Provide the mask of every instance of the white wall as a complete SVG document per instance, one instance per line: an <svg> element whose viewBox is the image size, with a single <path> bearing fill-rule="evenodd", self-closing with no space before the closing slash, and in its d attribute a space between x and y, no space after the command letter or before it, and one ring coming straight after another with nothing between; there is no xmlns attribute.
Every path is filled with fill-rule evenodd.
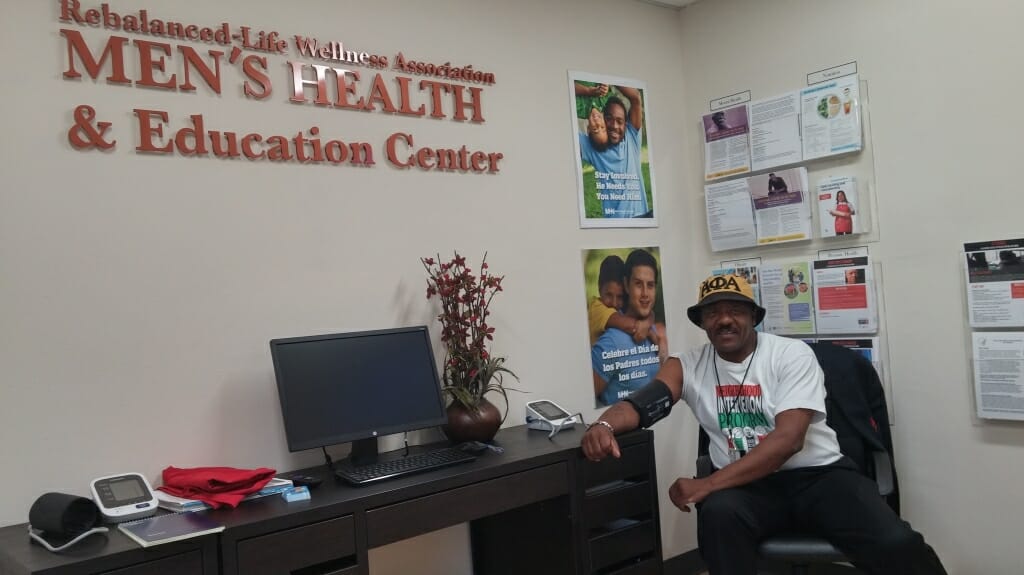
<svg viewBox="0 0 1024 575"><path fill-rule="evenodd" d="M981 421L974 417L960 250L962 241L1021 237L1023 204L1013 174L1020 161L1020 137L1024 124L1015 103L1024 86L1015 64L1024 47L1018 28L1024 9L1019 3L991 0L968 3L877 0L857 2L794 0L711 0L682 10L681 30L687 126L706 112L708 99L750 89L756 99L805 85L806 73L855 60L868 87L878 218L877 233L869 243L872 255L882 261L891 378L896 411L894 438L905 516L937 550L951 573L1019 573L1020 549L1018 518L1024 507L1024 494L1014 486L1024 470L1024 425ZM687 187L698 207L700 154L689 156ZM690 211L690 225L703 226L701 214ZM712 261L704 238L704 247L702 258Z"/></svg>
<svg viewBox="0 0 1024 575"><path fill-rule="evenodd" d="M660 245L670 333L675 343L694 336L683 324L682 308L691 298L688 239L682 190L693 181L678 160L692 155L677 136L689 117L680 114L682 87L678 12L641 3L596 0L498 2L486 0L351 2L312 0L299 3L185 0L173 3L114 0L115 10L149 9L150 17L277 30L285 35L306 34L383 54L466 63L496 73L497 85L484 89L484 126L291 105L284 57L270 57L275 92L270 101L249 102L239 94L239 69L226 65L224 94L187 94L62 79L66 56L56 2L13 0L0 3L0 100L5 104L4 136L0 140L0 361L0 463L5 472L0 500L0 525L24 522L33 499L49 490L86 494L90 478L134 469L155 480L165 465L293 468L320 463L320 453L287 453L267 343L273 337L434 322L418 257L458 249L475 261L487 250L493 271L507 275L504 293L494 302L497 353L507 356L529 394L512 396L511 421L517 421L525 400L546 396L574 409L592 406L580 249L592 247ZM641 79L648 83L650 135L662 228L640 230L579 230L566 71L570 69ZM373 143L379 164L372 169L138 155L134 108L166 110L176 130L189 114L203 113L208 128L290 135L316 124L325 136ZM460 175L395 170L383 161L383 139L396 130L413 133L418 145L476 148L504 153L500 176ZM451 548L451 564L434 566L440 574L466 570L465 529L455 529L375 554L376 572L404 573L417 548ZM78 104L92 104L119 141L112 152L72 150L65 137ZM97 51L109 33L77 26ZM667 555L693 548L692 540L670 540ZM665 488L673 466L662 472Z"/></svg>

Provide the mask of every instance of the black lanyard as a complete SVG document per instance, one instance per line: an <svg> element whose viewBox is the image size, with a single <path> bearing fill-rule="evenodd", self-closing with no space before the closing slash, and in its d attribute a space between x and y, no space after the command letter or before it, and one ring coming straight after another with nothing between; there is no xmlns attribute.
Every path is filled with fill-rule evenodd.
<svg viewBox="0 0 1024 575"><path fill-rule="evenodd" d="M716 378L717 400L717 406L720 414L724 413L729 414L733 413L742 395L742 390L750 370L755 358L758 347L755 339L755 346L743 376L736 394L731 405L728 410L722 411L726 404L717 367L717 361L718 355L716 350L713 356L714 370Z"/></svg>

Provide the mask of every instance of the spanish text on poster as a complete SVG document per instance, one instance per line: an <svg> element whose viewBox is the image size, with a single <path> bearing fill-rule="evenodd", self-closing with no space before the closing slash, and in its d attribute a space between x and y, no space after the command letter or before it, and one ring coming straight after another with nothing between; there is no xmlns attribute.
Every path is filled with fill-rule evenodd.
<svg viewBox="0 0 1024 575"><path fill-rule="evenodd" d="M975 395L978 416L982 418L1024 420L1024 332L976 332L972 333Z"/></svg>
<svg viewBox="0 0 1024 575"><path fill-rule="evenodd" d="M786 263L766 262L760 269L761 304L766 310L763 331L780 335L798 335L815 333L812 284L813 282L810 271L810 263L805 260Z"/></svg>
<svg viewBox="0 0 1024 575"><path fill-rule="evenodd" d="M705 136L705 180L712 180L738 174L749 172L750 166L748 107L746 103L723 110L719 110L702 117L702 126Z"/></svg>
<svg viewBox="0 0 1024 575"><path fill-rule="evenodd" d="M704 186L708 229L712 252L756 246L757 242L755 225L748 180L743 178Z"/></svg>
<svg viewBox="0 0 1024 575"><path fill-rule="evenodd" d="M658 247L619 248L583 250L582 254L587 312L593 390L596 406L610 405L650 382L667 356L669 350L661 285L660 254Z"/></svg>
<svg viewBox="0 0 1024 575"><path fill-rule="evenodd" d="M765 174L750 176L749 181L750 193L754 207L758 245L762 245L811 239L811 225L810 196L808 189L806 168L800 167Z"/></svg>
<svg viewBox="0 0 1024 575"><path fill-rule="evenodd" d="M832 237L859 234L865 231L862 222L862 218L857 212L857 207L859 203L856 178L852 176L832 176L819 180L817 188L817 195L819 210L819 225L821 237Z"/></svg>
<svg viewBox="0 0 1024 575"><path fill-rule="evenodd" d="M970 325L976 328L1001 327L1024 327L1024 238L964 243L964 254L967 286L968 309Z"/></svg>
<svg viewBox="0 0 1024 575"><path fill-rule="evenodd" d="M848 334L875 333L877 329L877 311L874 299L874 285L872 269L869 257L860 257L817 260L813 261L816 320L817 333L824 334L841 333Z"/></svg>
<svg viewBox="0 0 1024 575"><path fill-rule="evenodd" d="M783 95L750 103L750 142L752 171L758 171L784 165L797 163L802 160L802 149L799 118L799 93L792 92Z"/></svg>
<svg viewBox="0 0 1024 575"><path fill-rule="evenodd" d="M645 128L649 125L650 104L645 82L636 80L569 71L569 86L572 114L570 118L576 159L578 199L581 227L657 227L654 168L649 161L651 151Z"/></svg>
<svg viewBox="0 0 1024 575"><path fill-rule="evenodd" d="M803 154L804 161L828 156L862 150L861 118L858 75L852 75L805 88L800 92Z"/></svg>

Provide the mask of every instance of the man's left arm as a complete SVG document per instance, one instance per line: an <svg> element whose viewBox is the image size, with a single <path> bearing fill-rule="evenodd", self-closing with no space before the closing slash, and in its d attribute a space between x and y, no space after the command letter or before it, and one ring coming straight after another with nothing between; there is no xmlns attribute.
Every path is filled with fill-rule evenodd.
<svg viewBox="0 0 1024 575"><path fill-rule="evenodd" d="M769 433L752 449L745 456L707 477L694 479L680 478L671 487L669 493L671 501L683 511L689 511L688 504L697 503L716 491L744 485L757 480L774 472L803 448L804 437L815 412L809 409L790 409L777 414L775 421L775 429Z"/></svg>
<svg viewBox="0 0 1024 575"><path fill-rule="evenodd" d="M637 130L642 129L643 123L643 105L640 91L636 88L625 86L617 86L618 90L629 100L630 104L629 116L630 124Z"/></svg>

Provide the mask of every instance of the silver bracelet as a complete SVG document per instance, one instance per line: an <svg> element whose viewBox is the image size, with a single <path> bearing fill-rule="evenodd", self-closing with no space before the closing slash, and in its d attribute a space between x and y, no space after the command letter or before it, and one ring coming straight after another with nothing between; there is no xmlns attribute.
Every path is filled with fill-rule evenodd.
<svg viewBox="0 0 1024 575"><path fill-rule="evenodd" d="M605 427L614 435L615 433L614 427L606 421L598 419L587 427L588 431L595 426L599 425Z"/></svg>

